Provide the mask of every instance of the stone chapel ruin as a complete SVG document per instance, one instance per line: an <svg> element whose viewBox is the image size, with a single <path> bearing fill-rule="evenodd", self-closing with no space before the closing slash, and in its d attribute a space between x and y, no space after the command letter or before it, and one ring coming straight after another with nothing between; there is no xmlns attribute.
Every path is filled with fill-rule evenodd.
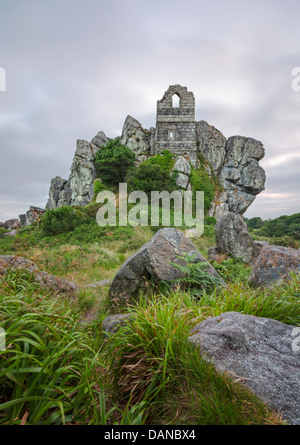
<svg viewBox="0 0 300 445"><path fill-rule="evenodd" d="M128 146L135 154L137 163L143 162L148 158L167 150L174 154L176 168L179 172L178 185L184 190L191 190L189 178L191 167L198 168L202 164L209 176L216 176L223 190L217 192L208 214L219 219L229 212L242 215L252 203L257 195L264 189L265 181L265 173L259 162L264 156L265 151L262 143L252 138L238 135L227 138L217 129L203 120L195 121L195 98L193 93L188 91L187 87L176 84L170 86L161 99L157 101L156 128L144 129L138 120L130 116L126 118L120 139L121 144ZM94 189L94 182L97 176L94 160L96 152L110 140L102 130L91 141L77 140L77 145L68 180L57 176L52 180L49 191L49 197L46 208L51 209L66 205L86 205L93 199ZM24 215L19 215L23 225L29 224Z"/></svg>

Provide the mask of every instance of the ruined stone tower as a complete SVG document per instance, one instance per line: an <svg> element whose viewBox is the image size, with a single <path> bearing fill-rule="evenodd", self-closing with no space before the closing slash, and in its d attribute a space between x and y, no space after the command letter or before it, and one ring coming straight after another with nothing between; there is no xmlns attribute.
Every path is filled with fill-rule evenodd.
<svg viewBox="0 0 300 445"><path fill-rule="evenodd" d="M195 118L195 100L193 92L187 92L187 87L183 87L177 84L168 88L162 99L157 101L157 113L155 143L155 153L159 153L164 150L168 150L173 153L184 156L195 166L197 161L196 153L197 149L197 132Z"/></svg>

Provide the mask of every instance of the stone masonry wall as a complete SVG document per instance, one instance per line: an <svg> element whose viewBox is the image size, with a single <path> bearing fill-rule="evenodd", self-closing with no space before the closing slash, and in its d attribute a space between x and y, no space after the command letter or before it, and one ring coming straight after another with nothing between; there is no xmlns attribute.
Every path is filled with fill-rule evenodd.
<svg viewBox="0 0 300 445"><path fill-rule="evenodd" d="M164 150L168 150L173 153L179 154L187 157L192 164L196 165L197 155L196 157L197 147L197 131L195 119L195 100L193 92L187 92L187 88L179 85L173 85L168 88L162 99L157 102L157 116L155 142L155 153L159 153ZM173 95L179 96L179 107L173 107Z"/></svg>

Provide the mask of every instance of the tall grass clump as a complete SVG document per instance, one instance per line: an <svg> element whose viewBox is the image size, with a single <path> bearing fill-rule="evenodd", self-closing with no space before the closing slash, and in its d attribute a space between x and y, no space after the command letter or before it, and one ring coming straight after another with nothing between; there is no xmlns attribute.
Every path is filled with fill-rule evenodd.
<svg viewBox="0 0 300 445"><path fill-rule="evenodd" d="M28 424L32 425L65 424L80 424L99 423L101 419L100 401L102 392L96 370L102 366L96 340L88 330L81 329L79 323L80 314L76 307L60 297L56 298L43 292L27 271L10 271L0 281L0 325L6 332L6 350L0 352L0 424Z"/></svg>
<svg viewBox="0 0 300 445"><path fill-rule="evenodd" d="M290 273L290 279L283 283L278 283L269 288L262 288L254 289L249 286L239 282L229 284L220 292L214 292L210 294L204 294L198 303L199 306L206 308L207 316L217 316L224 312L233 311L255 316L274 319L290 325L300 325L300 274Z"/></svg>
<svg viewBox="0 0 300 445"><path fill-rule="evenodd" d="M188 342L189 332L194 325L207 315L205 307L200 307L193 297L187 293L177 291L164 296L158 295L147 301L143 300L136 306L129 309L129 318L108 341L107 357L110 374L117 394L122 394L124 400L133 403L146 402L148 407L147 414L149 423L172 424L250 424L277 423L276 419L269 409L243 386L228 376L217 373L212 364L202 358L198 348Z"/></svg>

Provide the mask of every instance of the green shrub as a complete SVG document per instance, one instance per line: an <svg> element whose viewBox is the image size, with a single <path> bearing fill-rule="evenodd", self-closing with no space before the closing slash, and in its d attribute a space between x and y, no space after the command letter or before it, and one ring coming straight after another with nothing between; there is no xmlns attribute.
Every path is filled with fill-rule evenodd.
<svg viewBox="0 0 300 445"><path fill-rule="evenodd" d="M158 164L153 164L145 162L141 164L135 169L133 169L127 174L126 181L128 185L128 192L137 191L142 191L146 193L149 198L151 197L151 191L166 191L170 193L173 191L178 190L178 186L176 184L175 177L170 177L170 173Z"/></svg>
<svg viewBox="0 0 300 445"><path fill-rule="evenodd" d="M250 219L245 218L245 220L249 229L251 228L254 229L258 229L262 227L264 225L264 221L259 217L254 217Z"/></svg>
<svg viewBox="0 0 300 445"><path fill-rule="evenodd" d="M240 282L246 284L250 275L251 271L251 267L245 264L243 260L235 258L228 258L218 264L215 260L212 265L215 269L221 276L224 280L226 282L232 283L236 283Z"/></svg>
<svg viewBox="0 0 300 445"><path fill-rule="evenodd" d="M295 241L297 240L291 236L287 236L286 234L286 236L274 237L268 239L269 243L273 245L277 245L282 246L296 248L296 250L299 246L299 241Z"/></svg>
<svg viewBox="0 0 300 445"><path fill-rule="evenodd" d="M98 179L94 181L94 189L93 202L96 201L97 196L101 191L105 190L105 186L104 185L100 179Z"/></svg>
<svg viewBox="0 0 300 445"><path fill-rule="evenodd" d="M10 231L2 227L0 227L0 239L6 238L5 237L4 235Z"/></svg>
<svg viewBox="0 0 300 445"><path fill-rule="evenodd" d="M44 214L42 218L41 225L43 231L46 236L50 236L57 235L70 232L80 225L84 223L86 219L84 213L80 211L69 206L65 206L55 209L49 210Z"/></svg>
<svg viewBox="0 0 300 445"><path fill-rule="evenodd" d="M280 238L285 236L289 236L297 240L300 240L300 212L289 216L284 215L277 218L264 221L257 217L249 220L246 219L247 224L253 225L253 219L257 229L256 233L261 236L274 237ZM258 227L257 225L257 221L259 222Z"/></svg>
<svg viewBox="0 0 300 445"><path fill-rule="evenodd" d="M200 191L204 191L204 210L206 214L210 207L215 195L216 187L214 183L205 170L204 166L200 166L199 169L191 168L190 179L191 184L193 192Z"/></svg>
<svg viewBox="0 0 300 445"><path fill-rule="evenodd" d="M143 163L145 164L158 165L164 170L170 172L175 162L174 155L170 152L167 150L165 150L161 152L161 153L151 157Z"/></svg>
<svg viewBox="0 0 300 445"><path fill-rule="evenodd" d="M98 173L104 184L109 185L117 185L125 181L126 174L130 169L135 167L134 160L135 160L135 156L129 148L124 145L120 145L120 137L110 141L104 146L100 148L95 157L95 163Z"/></svg>
<svg viewBox="0 0 300 445"><path fill-rule="evenodd" d="M216 239L215 238L215 230L216 218L214 217L205 217L204 220L204 229L203 236L212 240Z"/></svg>

